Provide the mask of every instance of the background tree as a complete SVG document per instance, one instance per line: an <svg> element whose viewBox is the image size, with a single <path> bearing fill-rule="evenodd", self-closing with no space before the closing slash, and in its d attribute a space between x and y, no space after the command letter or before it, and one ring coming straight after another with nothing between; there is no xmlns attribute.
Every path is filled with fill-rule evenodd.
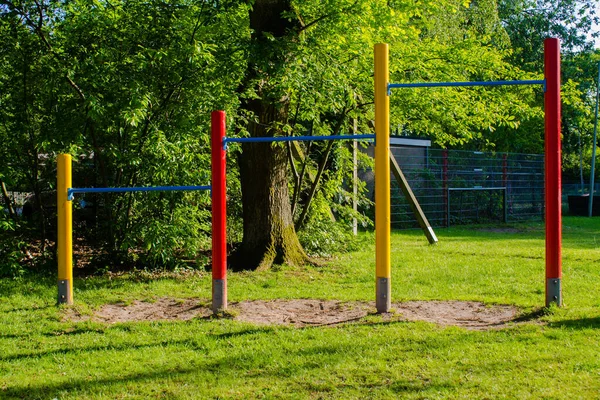
<svg viewBox="0 0 600 400"><path fill-rule="evenodd" d="M362 133L373 131L372 46L379 41L390 43L393 82L504 79L538 77L508 62L512 53L493 0L467 4L460 2L357 0L350 1L272 0L208 2L200 1L10 1L0 0L0 30L10 39L2 43L1 82L3 156L16 152L25 161L2 166L4 184L24 191L39 192L37 213L43 216L42 197L54 187L54 158L59 151L76 155L76 186L132 186L176 184L206 184L209 173L208 115L212 109L227 109L233 133L242 136L320 135L349 133L353 119ZM269 144L231 145L229 182L230 238L234 243L243 235L238 258L245 267L269 267L273 262L301 263L307 260L295 230L302 230L304 240L334 226L331 219L348 224L354 214L348 211L351 195L343 188L348 178L350 153L344 143L311 143L291 145ZM146 265L172 265L182 257L189 258L209 246L209 198L205 193L163 194L85 196L88 219L77 222L82 226L91 224L99 246L109 251L111 258L131 262L138 258ZM396 91L392 97L393 130L431 137L440 146L474 146L492 148L501 137L492 135L504 128L514 130L540 113L531 106L537 93L531 89L439 89ZM37 232L54 231L46 217Z"/></svg>
<svg viewBox="0 0 600 400"><path fill-rule="evenodd" d="M12 157L9 171L4 173L4 182L15 183L11 190L32 191L39 205L35 214L42 217L41 230L43 238L54 218L46 218L41 202L52 208L53 195L42 201L41 193L49 191L55 183L54 159L57 152L69 152L75 156L75 186L110 186L206 184L210 177L208 127L205 116L213 109L231 107L237 82L235 47L239 9L224 10L204 2L74 2L3 1L0 11L0 28L9 40L2 41L3 60L13 60L2 64L1 86L7 90L3 96L2 134L11 139L3 142L3 157ZM142 247L145 262L167 264L183 253L191 255L208 240L210 206L208 194L171 194L86 196L85 200L92 206L92 230L101 245L115 255L136 256L128 250Z"/></svg>
<svg viewBox="0 0 600 400"><path fill-rule="evenodd" d="M558 37L561 41L563 96L562 119L563 147L563 168L566 180L579 181L581 155L587 153L583 159L585 169L589 172L592 131L598 56L594 52L592 39L599 36L593 29L600 21L596 12L597 0L500 0L498 4L500 17L511 41L512 53L509 60L524 70L532 72L543 70L543 40L547 37ZM524 123L515 139L516 149L512 141L501 146L512 151L543 152L543 114ZM543 104L543 98L539 93L534 101L539 105ZM504 137L514 137L502 129L499 133ZM502 141L500 136L496 141Z"/></svg>
<svg viewBox="0 0 600 400"><path fill-rule="evenodd" d="M348 132L348 116L361 114L362 128L370 121L372 110L362 107L372 101L372 45L380 40L390 43L392 50L392 76L394 81L473 80L522 78L528 76L504 60L508 54L508 40L498 37L503 31L493 1L481 2L481 6L466 7L462 2L447 2L442 5L431 2L382 2L378 1L324 2L256 1L249 12L250 40L247 57L250 61L240 90L243 113L238 125L240 132L255 136L293 135L312 127L312 132L335 133ZM295 235L289 199L286 146L248 143L242 147L240 166L244 211L244 238L239 254L248 266L268 266L273 262L295 262L304 259ZM529 115L534 113L522 98L532 96L532 90L495 90L430 90L425 97L421 91L406 91L393 95L393 121L405 131L431 137L441 146L463 144L477 140L486 141L482 133L503 125L516 126L514 114ZM298 226L302 226L305 212L300 212ZM292 167L292 175L298 180Z"/></svg>

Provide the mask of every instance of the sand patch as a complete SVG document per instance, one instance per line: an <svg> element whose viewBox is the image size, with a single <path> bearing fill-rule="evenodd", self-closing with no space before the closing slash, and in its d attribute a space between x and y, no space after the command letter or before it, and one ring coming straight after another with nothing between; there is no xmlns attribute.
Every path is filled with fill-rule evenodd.
<svg viewBox="0 0 600 400"><path fill-rule="evenodd" d="M292 300L246 301L230 304L228 311L232 319L261 325L286 325L298 327L315 326L330 326L353 322L359 323L370 314L375 314L375 306L373 302L344 302L329 300L291 299ZM457 326L474 330L498 329L516 321L519 315L518 308L508 305L486 305L479 302L457 301L408 301L391 305L393 312L383 316L385 321L423 321L445 326ZM103 306L91 315L81 315L74 309L68 309L65 318L72 321L82 321L89 320L108 323L143 321L158 321L189 320L195 318L210 318L212 314L210 308L195 299L178 300L169 298L162 298L152 302L135 301L130 304L109 304Z"/></svg>

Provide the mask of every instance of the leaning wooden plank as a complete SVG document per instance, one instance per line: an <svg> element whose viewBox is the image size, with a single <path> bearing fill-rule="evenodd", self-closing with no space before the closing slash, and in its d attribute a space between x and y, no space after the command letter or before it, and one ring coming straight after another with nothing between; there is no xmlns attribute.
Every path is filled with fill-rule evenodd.
<svg viewBox="0 0 600 400"><path fill-rule="evenodd" d="M415 216L419 224L430 244L434 244L438 242L438 240L433 230L420 206L398 164L390 149L389 155L391 171L395 177Z"/></svg>
<svg viewBox="0 0 600 400"><path fill-rule="evenodd" d="M301 163L304 163L306 157L299 144L300 143L293 141L295 142L289 142L292 158L296 160ZM307 168L306 172L310 181L311 186L315 185L315 179L321 179L319 178L315 178L314 174ZM330 207L327 207L329 217L332 222L337 222L334 214ZM319 177L319 174L316 175Z"/></svg>

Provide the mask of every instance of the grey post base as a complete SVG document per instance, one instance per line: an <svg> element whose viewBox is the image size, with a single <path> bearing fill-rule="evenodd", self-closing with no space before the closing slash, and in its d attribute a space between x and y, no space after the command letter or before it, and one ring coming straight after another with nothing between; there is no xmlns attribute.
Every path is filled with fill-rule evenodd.
<svg viewBox="0 0 600 400"><path fill-rule="evenodd" d="M71 294L70 282L69 280L61 279L63 280L58 280L58 294L57 303L60 304L67 304L69 305L73 304L73 300Z"/></svg>
<svg viewBox="0 0 600 400"><path fill-rule="evenodd" d="M213 279L212 292L212 310L215 314L223 311L227 309L227 281L223 279Z"/></svg>
<svg viewBox="0 0 600 400"><path fill-rule="evenodd" d="M391 305L391 280L388 278L379 278L378 276L376 284L376 308L378 313L386 313L390 311Z"/></svg>
<svg viewBox="0 0 600 400"><path fill-rule="evenodd" d="M562 295L561 278L547 278L546 283L546 307L548 307L553 303L558 306L562 306Z"/></svg>

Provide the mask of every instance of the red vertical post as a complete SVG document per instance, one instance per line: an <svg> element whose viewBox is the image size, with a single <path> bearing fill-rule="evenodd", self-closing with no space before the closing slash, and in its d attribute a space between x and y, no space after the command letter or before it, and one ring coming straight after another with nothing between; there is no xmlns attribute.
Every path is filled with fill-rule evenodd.
<svg viewBox="0 0 600 400"><path fill-rule="evenodd" d="M442 152L443 156L443 170L442 174L443 184L442 186L443 190L444 206L446 227L450 226L449 210L448 197L448 150L445 148Z"/></svg>
<svg viewBox="0 0 600 400"><path fill-rule="evenodd" d="M504 199L503 203L504 209L504 223L508 222L509 206L510 208L509 202L510 196L509 198L508 179L508 170L507 153L504 152L502 162L502 185L505 189L504 190Z"/></svg>
<svg viewBox="0 0 600 400"><path fill-rule="evenodd" d="M226 152L223 141L226 134L226 116L224 111L213 111L211 114L211 150L212 172L211 193L212 191L212 309L215 314L227 308L227 279L226 275L227 261L226 232Z"/></svg>
<svg viewBox="0 0 600 400"><path fill-rule="evenodd" d="M503 154L502 163L502 186L507 187L508 181L508 171L507 154L505 153Z"/></svg>
<svg viewBox="0 0 600 400"><path fill-rule="evenodd" d="M545 70L545 193L546 213L545 217L546 229L546 307L553 303L558 306L562 306L562 299L561 280L562 276L561 255L561 161L561 110L560 87L560 41L555 38L549 38L544 41Z"/></svg>

